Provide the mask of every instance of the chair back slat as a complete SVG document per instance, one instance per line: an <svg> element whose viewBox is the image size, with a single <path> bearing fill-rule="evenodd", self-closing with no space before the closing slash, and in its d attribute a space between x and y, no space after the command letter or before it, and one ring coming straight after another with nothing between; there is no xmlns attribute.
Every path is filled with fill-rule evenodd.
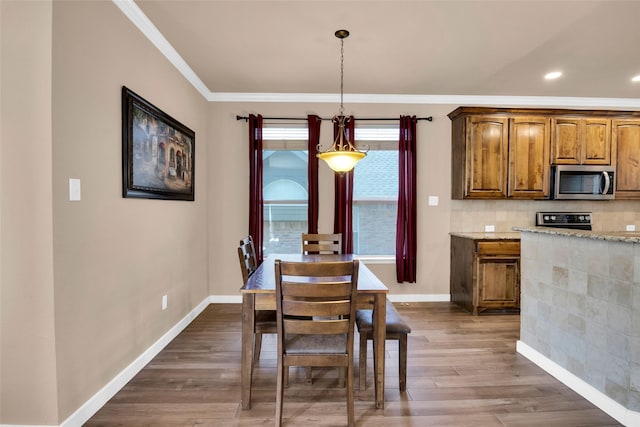
<svg viewBox="0 0 640 427"><path fill-rule="evenodd" d="M311 322L303 320L293 319L285 319L284 322L288 334L315 335L344 334L348 334L349 323L349 319L334 319L319 321L313 321Z"/></svg>
<svg viewBox="0 0 640 427"><path fill-rule="evenodd" d="M240 240L239 246L237 250L242 274L243 278L243 283L246 283L249 277L254 273L258 266L256 257L255 248L251 235Z"/></svg>
<svg viewBox="0 0 640 427"><path fill-rule="evenodd" d="M302 250L303 254L342 254L342 233L328 234L316 234L302 233Z"/></svg>
<svg viewBox="0 0 640 427"><path fill-rule="evenodd" d="M315 282L299 282L283 281L283 295L289 297L331 297L334 299L344 297L349 297L351 290L351 282L337 281Z"/></svg>
<svg viewBox="0 0 640 427"><path fill-rule="evenodd" d="M282 300L283 308L282 308L284 316L312 316L312 315L325 317L334 316L348 316L350 313L350 300L323 301L303 300Z"/></svg>

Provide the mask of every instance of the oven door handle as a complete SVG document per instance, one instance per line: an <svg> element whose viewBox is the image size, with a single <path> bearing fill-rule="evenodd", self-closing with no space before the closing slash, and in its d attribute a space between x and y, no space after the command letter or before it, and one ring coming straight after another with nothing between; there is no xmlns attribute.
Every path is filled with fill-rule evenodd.
<svg viewBox="0 0 640 427"><path fill-rule="evenodd" d="M608 194L609 189L610 185L610 179L609 175L607 171L603 171L602 174L604 178L605 184L602 194L604 195Z"/></svg>

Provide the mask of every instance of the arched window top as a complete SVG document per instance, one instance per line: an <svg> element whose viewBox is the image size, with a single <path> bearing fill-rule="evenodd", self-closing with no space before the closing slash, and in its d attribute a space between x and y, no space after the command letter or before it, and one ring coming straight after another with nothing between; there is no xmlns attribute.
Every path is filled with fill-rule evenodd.
<svg viewBox="0 0 640 427"><path fill-rule="evenodd" d="M278 179L264 186L263 197L265 201L278 200L302 200L306 201L308 198L308 193L304 187L295 181L287 179Z"/></svg>

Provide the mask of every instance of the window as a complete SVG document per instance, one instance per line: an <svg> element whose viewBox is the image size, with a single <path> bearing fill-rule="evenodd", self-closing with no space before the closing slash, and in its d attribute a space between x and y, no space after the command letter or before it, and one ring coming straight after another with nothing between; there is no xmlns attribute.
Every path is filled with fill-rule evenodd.
<svg viewBox="0 0 640 427"><path fill-rule="evenodd" d="M353 233L354 242L353 247L354 253L361 255L394 255L396 248L396 230L398 186L398 143L399 131L398 126L384 126L378 125L374 127L356 127L355 132L356 145L362 148L369 144L369 150L366 157L360 161L354 170Z"/></svg>
<svg viewBox="0 0 640 427"><path fill-rule="evenodd" d="M306 125L272 126L263 127L263 144L264 254L283 253L298 253L301 249L300 235L308 230L307 212L308 208L308 156L307 145L308 131ZM355 131L355 141L359 148L370 147L367 156L354 168L354 196L353 211L354 253L360 255L382 255L391 256L395 254L398 180L398 125L359 126Z"/></svg>
<svg viewBox="0 0 640 427"><path fill-rule="evenodd" d="M301 251L301 234L307 232L308 182L307 172L308 166L307 136L308 132L306 126L298 127L265 127L263 129L263 187L264 209L264 239L263 246L265 255L276 253L296 253Z"/></svg>

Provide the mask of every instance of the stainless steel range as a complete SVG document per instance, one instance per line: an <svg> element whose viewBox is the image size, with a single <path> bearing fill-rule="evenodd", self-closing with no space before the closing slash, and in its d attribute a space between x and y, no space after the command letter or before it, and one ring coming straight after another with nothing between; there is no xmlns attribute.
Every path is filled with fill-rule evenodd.
<svg viewBox="0 0 640 427"><path fill-rule="evenodd" d="M592 230L592 216L591 212L536 212L536 226L540 226L562 228L588 230Z"/></svg>

